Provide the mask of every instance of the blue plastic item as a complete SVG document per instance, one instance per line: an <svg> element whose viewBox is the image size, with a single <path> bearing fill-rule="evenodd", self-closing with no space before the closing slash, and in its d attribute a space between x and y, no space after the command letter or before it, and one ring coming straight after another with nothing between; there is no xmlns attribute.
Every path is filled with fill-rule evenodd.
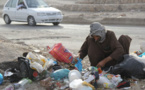
<svg viewBox="0 0 145 90"><path fill-rule="evenodd" d="M80 71L82 71L82 62L81 64L82 59L77 58L78 61L75 65L76 68Z"/></svg>
<svg viewBox="0 0 145 90"><path fill-rule="evenodd" d="M51 78L54 78L56 80L60 80L64 78L68 78L68 73L71 71L67 69L60 69L58 70L57 70L52 73L51 72L51 76L50 74Z"/></svg>
<svg viewBox="0 0 145 90"><path fill-rule="evenodd" d="M141 57L145 55L145 52L140 55L138 56Z"/></svg>
<svg viewBox="0 0 145 90"><path fill-rule="evenodd" d="M0 72L0 86L3 82L3 76Z"/></svg>
<svg viewBox="0 0 145 90"><path fill-rule="evenodd" d="M55 61L53 61L54 65L58 63ZM51 59L46 59L49 61Z"/></svg>

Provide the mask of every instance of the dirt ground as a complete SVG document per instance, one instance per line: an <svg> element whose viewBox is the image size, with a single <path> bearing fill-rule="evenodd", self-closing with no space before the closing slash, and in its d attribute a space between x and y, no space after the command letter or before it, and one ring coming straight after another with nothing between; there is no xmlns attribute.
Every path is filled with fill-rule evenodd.
<svg viewBox="0 0 145 90"><path fill-rule="evenodd" d="M41 52L45 52L44 53L40 53L43 55L47 57L52 58L48 53L49 52L47 52L43 49L41 49L45 47L31 46L29 46L23 43L14 43L10 41L5 38L0 36L0 55L1 59L0 57L0 62L15 61L18 59L16 58L22 56L23 53L26 52L32 51L38 49L43 51ZM138 80L136 81L131 81L131 88L128 90L144 90L145 88L144 83L145 85L145 80ZM45 90L45 88L41 86L39 81L35 82L32 82L28 88L25 90ZM2 90L7 86L10 84L8 80L4 79L4 81L2 85L0 85L0 90ZM89 67L88 57L84 58L87 59L82 61L84 69L85 67ZM4 71L2 70L0 70L0 74L1 72L3 75ZM102 88L98 88L97 90L102 90ZM78 51L71 51L76 53ZM0 68L2 66L1 62L0 64ZM114 90L118 90L116 89L111 89ZM10 67L9 64L8 67Z"/></svg>
<svg viewBox="0 0 145 90"><path fill-rule="evenodd" d="M48 58L52 58L51 54L50 56L48 52L47 53L45 49L44 51L44 47L33 46L29 46L23 43L14 43L1 36L0 37L0 58L1 56L0 61L0 73L4 74L4 70L7 68L10 68L14 66L11 63L11 61L17 61L17 58L23 56L21 55L25 52L29 52L29 51L33 52L33 50L41 50L41 55L43 55L47 57ZM25 90L45 90L45 88L41 86L39 81L38 82L34 82L30 84L32 85L30 86ZM4 81L2 85L0 85L0 90L2 90L11 83L6 79L4 79ZM89 66L89 62L87 62L85 61L87 60L83 61L85 67L88 67ZM10 65L6 65L2 63L8 62L10 61ZM76 52L78 51L74 51L72 52Z"/></svg>
<svg viewBox="0 0 145 90"><path fill-rule="evenodd" d="M100 21L104 19L105 18L142 18L140 19L144 18L145 13L144 11L136 10L138 11L132 10L128 12L95 12L97 13L91 12L73 12L65 11L63 12L64 16L64 20L63 23L73 23L78 24L76 23L82 24L89 23L89 24L94 21ZM22 56L23 53L26 52L32 51L36 49L41 49L45 47L31 46L29 46L23 43L14 43L1 36L0 37L0 62L15 61L18 59L16 58ZM134 81L131 83L132 87L128 90L145 90L145 80L137 80L135 83ZM40 86L40 82L32 82L34 83L30 84L29 88L26 89L28 90L45 90L45 88ZM9 81L4 80L3 84L1 85L0 86L0 90L2 90L7 86L10 84ZM82 62L84 67L88 67L89 66L89 62L86 61L88 60L85 60ZM2 10L2 6L0 9L0 15L2 14L1 12ZM3 75L4 71L2 70L0 70L0 74L1 72ZM103 90L100 88L96 90ZM75 53L78 51L72 51ZM69 4L71 2L66 2ZM71 3L73 3L75 3L72 1ZM53 1L54 3L56 2L54 1ZM45 55L47 54L46 52ZM87 59L89 58L84 58ZM111 89L114 90L116 89ZM63 3L62 1L61 3Z"/></svg>

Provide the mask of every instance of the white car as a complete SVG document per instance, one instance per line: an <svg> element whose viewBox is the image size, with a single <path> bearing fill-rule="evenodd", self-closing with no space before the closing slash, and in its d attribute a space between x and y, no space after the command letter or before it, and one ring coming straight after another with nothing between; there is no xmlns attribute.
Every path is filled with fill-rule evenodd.
<svg viewBox="0 0 145 90"><path fill-rule="evenodd" d="M29 25L33 26L36 25L36 23L53 23L53 25L57 25L62 21L63 17L62 12L59 10L55 8L51 7L50 7L42 0L8 0L4 6L3 10L3 14L2 15L4 20L6 24L10 24L13 21L24 22L28 22L28 26Z"/></svg>

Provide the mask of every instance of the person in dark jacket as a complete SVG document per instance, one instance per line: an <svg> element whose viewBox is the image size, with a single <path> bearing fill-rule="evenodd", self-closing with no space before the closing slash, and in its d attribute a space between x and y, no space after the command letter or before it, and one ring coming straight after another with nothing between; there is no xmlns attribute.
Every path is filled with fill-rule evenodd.
<svg viewBox="0 0 145 90"><path fill-rule="evenodd" d="M113 31L106 30L104 26L98 22L95 22L90 25L90 33L87 37L81 48L77 57L75 58L79 58L78 57L82 59L87 55L88 55L91 65L92 66L94 66L101 67L101 68L113 66L117 64L123 60L123 58L122 60L124 54L128 54L129 52L129 50L131 39L129 36L125 35L121 35L118 41Z"/></svg>

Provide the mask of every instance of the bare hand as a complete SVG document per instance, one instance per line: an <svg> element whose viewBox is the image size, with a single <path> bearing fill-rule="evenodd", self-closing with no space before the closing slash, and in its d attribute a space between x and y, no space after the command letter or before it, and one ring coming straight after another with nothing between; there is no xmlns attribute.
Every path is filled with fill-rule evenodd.
<svg viewBox="0 0 145 90"><path fill-rule="evenodd" d="M76 64L78 62L77 58L81 59L80 58L80 57L81 56L78 55L74 56L74 63Z"/></svg>
<svg viewBox="0 0 145 90"><path fill-rule="evenodd" d="M97 65L97 67L104 67L106 63L105 64L104 60L100 61Z"/></svg>
<svg viewBox="0 0 145 90"><path fill-rule="evenodd" d="M104 59L97 64L97 67L104 67L106 63L112 60L112 59L109 55L108 57Z"/></svg>

